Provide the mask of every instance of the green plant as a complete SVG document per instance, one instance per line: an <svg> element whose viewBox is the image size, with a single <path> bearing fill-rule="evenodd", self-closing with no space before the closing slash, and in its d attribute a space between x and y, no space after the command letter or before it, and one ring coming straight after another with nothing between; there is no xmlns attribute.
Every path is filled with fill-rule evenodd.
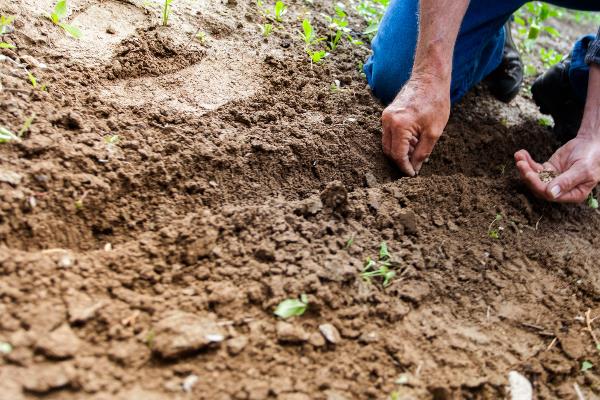
<svg viewBox="0 0 600 400"><path fill-rule="evenodd" d="M538 122L538 125L542 126L549 127L553 125L552 119L549 117L540 117L537 122Z"/></svg>
<svg viewBox="0 0 600 400"><path fill-rule="evenodd" d="M581 372L584 372L589 370L593 368L593 366L592 362L586 360L582 362L581 368Z"/></svg>
<svg viewBox="0 0 600 400"><path fill-rule="evenodd" d="M538 1L534 1L526 4L516 12L514 18L517 28L516 28L519 38L518 45L523 55L525 66L525 73L528 75L535 75L537 70L532 60L532 53L535 44L541 33L545 33L556 37L561 34L553 27L546 24L549 19L561 17L563 13L561 9ZM557 63L562 59L562 55L551 49L550 50L540 47L538 53L538 55L546 68Z"/></svg>
<svg viewBox="0 0 600 400"><path fill-rule="evenodd" d="M14 22L14 17L12 16L8 16L0 15L0 35L3 35L9 33L13 30L12 25L13 20ZM0 41L0 49L13 49L17 47L9 43L2 41Z"/></svg>
<svg viewBox="0 0 600 400"><path fill-rule="evenodd" d="M306 294L302 294L299 299L287 299L283 301L279 304L273 313L281 318L285 319L289 318L293 316L299 316L303 314L306 310L308 306L308 298Z"/></svg>
<svg viewBox="0 0 600 400"><path fill-rule="evenodd" d="M274 13L275 17L274 18L276 22L280 22L280 24L283 20L283 16L287 11L287 5L286 7L282 0L278 0L275 4L274 9Z"/></svg>
<svg viewBox="0 0 600 400"><path fill-rule="evenodd" d="M313 47L318 43L326 39L322 37L317 37L316 33L309 20L306 17L302 22L302 28L301 37L305 44L305 50L310 58L312 63L318 64L323 58L327 56L327 52L324 50L313 50Z"/></svg>
<svg viewBox="0 0 600 400"><path fill-rule="evenodd" d="M596 197L594 197L592 193L590 193L587 199L587 206L593 209L598 209L599 205L599 203Z"/></svg>
<svg viewBox="0 0 600 400"><path fill-rule="evenodd" d="M365 264L360 276L368 282L371 282L372 278L382 278L382 284L384 288L390 285L392 280L397 274L395 268L400 264L391 258L386 242L382 242L380 246L379 254L376 261L370 257L365 260Z"/></svg>
<svg viewBox="0 0 600 400"><path fill-rule="evenodd" d="M12 132L8 129L4 127L0 126L0 143L16 142L20 142L21 138L17 135Z"/></svg>
<svg viewBox="0 0 600 400"><path fill-rule="evenodd" d="M168 24L171 12L171 4L173 0L164 0L162 11L162 25L164 26L168 26Z"/></svg>
<svg viewBox="0 0 600 400"><path fill-rule="evenodd" d="M47 91L45 90L47 89L45 84L41 85L40 85L36 76L30 72L26 72L28 73L28 79L30 82L34 90L35 89L39 89L43 91Z"/></svg>
<svg viewBox="0 0 600 400"><path fill-rule="evenodd" d="M13 348L11 344L7 342L0 341L0 354L9 354L11 351L12 353Z"/></svg>
<svg viewBox="0 0 600 400"><path fill-rule="evenodd" d="M198 31L195 35L195 39L198 40L199 43L203 45L206 44L207 36L206 32L202 31Z"/></svg>
<svg viewBox="0 0 600 400"><path fill-rule="evenodd" d="M30 128L32 124L36 117L36 115L34 112L32 115L25 120L22 126L17 134L20 139Z"/></svg>
<svg viewBox="0 0 600 400"><path fill-rule="evenodd" d="M262 35L265 37L267 37L272 33L273 29L273 25L269 23L264 23L266 24L260 25Z"/></svg>
<svg viewBox="0 0 600 400"><path fill-rule="evenodd" d="M352 235L346 242L344 248L347 249L348 249L353 245L354 241L354 235Z"/></svg>
<svg viewBox="0 0 600 400"><path fill-rule="evenodd" d="M503 227L499 225L499 223L503 218L501 214L497 213L494 219L490 224L488 228L488 236L493 239L499 239L501 233L503 229Z"/></svg>
<svg viewBox="0 0 600 400"><path fill-rule="evenodd" d="M323 17L327 20L329 24L328 26L330 30L329 36L328 47L330 51L334 51L338 46L343 38L346 37L349 42L356 45L362 45L363 42L355 39L351 36L347 14L345 10L345 6L341 3L337 3L334 8L335 15L331 16L323 14Z"/></svg>
<svg viewBox="0 0 600 400"><path fill-rule="evenodd" d="M49 16L49 18L53 23L61 28L70 35L78 40L82 35L79 29L76 27L63 22L64 18L67 16L68 12L67 0L59 0L56 4L53 11Z"/></svg>
<svg viewBox="0 0 600 400"><path fill-rule="evenodd" d="M380 22L389 4L390 0L360 0L360 1L356 8L357 12L364 18L368 25L367 29L362 33L370 39L374 37L378 30Z"/></svg>

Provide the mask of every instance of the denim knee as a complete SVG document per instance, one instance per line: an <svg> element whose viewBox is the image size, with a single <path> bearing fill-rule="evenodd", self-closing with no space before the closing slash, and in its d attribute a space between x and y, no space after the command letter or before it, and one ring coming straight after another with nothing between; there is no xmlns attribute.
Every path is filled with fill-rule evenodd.
<svg viewBox="0 0 600 400"><path fill-rule="evenodd" d="M373 95L385 104L389 104L393 101L397 94L410 77L413 60L397 60L392 57L380 56L378 58L376 52L368 58L363 68L368 83L373 93Z"/></svg>

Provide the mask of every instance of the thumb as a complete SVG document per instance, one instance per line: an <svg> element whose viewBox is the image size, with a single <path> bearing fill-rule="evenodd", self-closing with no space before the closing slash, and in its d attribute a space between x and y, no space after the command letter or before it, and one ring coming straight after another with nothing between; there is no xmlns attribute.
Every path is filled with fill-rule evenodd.
<svg viewBox="0 0 600 400"><path fill-rule="evenodd" d="M546 193L549 198L553 200L558 200L561 196L570 192L578 186L586 181L586 172L580 167L574 166L561 174L550 182L547 187Z"/></svg>

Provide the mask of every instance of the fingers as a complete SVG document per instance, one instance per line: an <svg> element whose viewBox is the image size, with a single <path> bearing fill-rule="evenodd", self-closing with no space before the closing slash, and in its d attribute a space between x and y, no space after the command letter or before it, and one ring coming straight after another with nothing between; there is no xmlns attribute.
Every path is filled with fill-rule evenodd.
<svg viewBox="0 0 600 400"><path fill-rule="evenodd" d="M408 175L412 177L416 175L415 171L410 161L409 155L410 147L410 139L403 135L397 134L393 136L392 141L391 152L390 156L403 172Z"/></svg>
<svg viewBox="0 0 600 400"><path fill-rule="evenodd" d="M415 139L410 131L406 129L404 121L390 117L384 114L382 119L384 132L382 142L385 154L392 159L405 174L409 176L415 176L415 171L410 161L409 156L414 150Z"/></svg>
<svg viewBox="0 0 600 400"><path fill-rule="evenodd" d="M418 174L421 168L423 163L430 155L432 151L440 136L439 134L423 134L419 139L412 154L411 159L411 163L415 172Z"/></svg>
<svg viewBox="0 0 600 400"><path fill-rule="evenodd" d="M584 201L590 190L585 190L586 184L589 181L587 171L584 170L576 165L575 165L570 168L551 181L548 185L546 192L547 195L551 200L561 202L572 202L579 203Z"/></svg>
<svg viewBox="0 0 600 400"><path fill-rule="evenodd" d="M525 150L520 150L515 153L514 157L516 162L522 161L526 161L530 168L536 172L540 172L543 170L549 170L556 171L549 163L542 165L534 161L530 154ZM548 164L549 168L546 168L546 165Z"/></svg>
<svg viewBox="0 0 600 400"><path fill-rule="evenodd" d="M530 162L526 159L520 159L516 165L522 180L534 194L538 197L543 198L549 200L547 194L547 190L548 184L541 181L538 171L533 168Z"/></svg>

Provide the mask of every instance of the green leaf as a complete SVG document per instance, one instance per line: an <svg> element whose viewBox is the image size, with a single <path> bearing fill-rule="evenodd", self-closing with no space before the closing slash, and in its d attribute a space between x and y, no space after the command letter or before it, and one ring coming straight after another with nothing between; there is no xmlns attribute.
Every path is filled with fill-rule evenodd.
<svg viewBox="0 0 600 400"><path fill-rule="evenodd" d="M37 83L37 79L32 73L28 72L28 78L34 89L37 88L38 84Z"/></svg>
<svg viewBox="0 0 600 400"><path fill-rule="evenodd" d="M368 35L377 33L379 27L379 23L376 23L369 25L363 33L363 34Z"/></svg>
<svg viewBox="0 0 600 400"><path fill-rule="evenodd" d="M327 56L327 52L324 50L320 50L322 51L319 51L311 53L311 58L312 62L317 63L319 63L323 58Z"/></svg>
<svg viewBox="0 0 600 400"><path fill-rule="evenodd" d="M592 193L590 193L587 199L587 206L593 209L598 209L599 205L598 200L594 197Z"/></svg>
<svg viewBox="0 0 600 400"><path fill-rule="evenodd" d="M391 257L389 252L388 247L386 242L382 242L380 246L379 256L379 260L386 260L390 258Z"/></svg>
<svg viewBox="0 0 600 400"><path fill-rule="evenodd" d="M293 316L299 316L303 314L306 310L308 306L307 302L301 301L307 299L305 294L302 300L295 299L287 299L283 301L279 304L273 313L281 318L285 319L289 318Z"/></svg>
<svg viewBox="0 0 600 400"><path fill-rule="evenodd" d="M76 27L65 23L62 23L58 25L63 29L71 36L76 39L80 39L82 35L81 31Z"/></svg>
<svg viewBox="0 0 600 400"><path fill-rule="evenodd" d="M13 141L15 141L19 142L21 139L16 135L6 128L0 126L0 143L5 143Z"/></svg>
<svg viewBox="0 0 600 400"><path fill-rule="evenodd" d="M593 364L589 361L585 360L584 362L583 360L581 367L581 371L584 372L589 370L593 368Z"/></svg>
<svg viewBox="0 0 600 400"><path fill-rule="evenodd" d="M310 45L314 39L314 32L312 26L310 22L307 18L305 18L302 23L303 31L303 38L306 44Z"/></svg>
<svg viewBox="0 0 600 400"><path fill-rule="evenodd" d="M275 14L275 18L277 22L281 22L282 20L283 15L287 12L286 8L287 8L283 2L283 1L280 0L276 2L274 9Z"/></svg>
<svg viewBox="0 0 600 400"><path fill-rule="evenodd" d="M17 47L13 45L5 42L0 42L0 49L13 49Z"/></svg>
<svg viewBox="0 0 600 400"><path fill-rule="evenodd" d="M23 125L19 131L17 135L19 136L17 137L22 137L23 134L29 130L36 116L36 114L35 113L26 119Z"/></svg>
<svg viewBox="0 0 600 400"><path fill-rule="evenodd" d="M68 9L67 8L67 0L59 0L55 6L54 11L52 15L52 21L56 23L61 20L67 16ZM56 17L56 21L55 22L54 17Z"/></svg>
<svg viewBox="0 0 600 400"><path fill-rule="evenodd" d="M546 26L542 29L551 35L555 37L561 36L560 35L560 33L555 28L548 26Z"/></svg>

